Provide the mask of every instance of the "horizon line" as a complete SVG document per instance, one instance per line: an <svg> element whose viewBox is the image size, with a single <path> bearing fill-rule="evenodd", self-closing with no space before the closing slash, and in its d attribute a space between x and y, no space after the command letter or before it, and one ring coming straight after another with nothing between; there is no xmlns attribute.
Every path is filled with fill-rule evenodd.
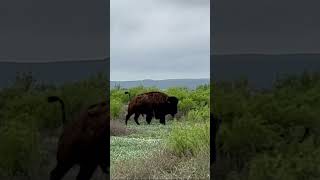
<svg viewBox="0 0 320 180"><path fill-rule="evenodd" d="M60 58L55 58L55 60L50 60L51 59L46 59L42 61L30 60L25 59L21 61L13 60L1 60L0 58L0 63L32 63L36 64L51 63L55 63L72 62L82 62L103 61L107 61L111 58L109 57L101 57L97 58L85 58L81 59L80 57L79 59L73 58L75 59L69 58L58 60L56 60ZM36 59L41 60L40 58L36 58Z"/></svg>
<svg viewBox="0 0 320 180"><path fill-rule="evenodd" d="M116 82L127 82L142 81L149 81L147 80L151 81L149 80L153 81L157 81L172 80L210 80L210 77L205 77L207 78L177 78L161 79L145 79L129 80L111 80L109 81Z"/></svg>
<svg viewBox="0 0 320 180"><path fill-rule="evenodd" d="M265 56L272 55L320 55L320 52L316 53L315 52L309 53L305 52L307 53L210 53L210 55L267 55Z"/></svg>

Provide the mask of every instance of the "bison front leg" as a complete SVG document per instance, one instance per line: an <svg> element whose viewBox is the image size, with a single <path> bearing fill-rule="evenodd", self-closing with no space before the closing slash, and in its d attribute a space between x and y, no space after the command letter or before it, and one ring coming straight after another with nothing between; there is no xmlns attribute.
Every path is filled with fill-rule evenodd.
<svg viewBox="0 0 320 180"><path fill-rule="evenodd" d="M165 116L161 116L160 119L160 123L164 125L166 124L165 120Z"/></svg>

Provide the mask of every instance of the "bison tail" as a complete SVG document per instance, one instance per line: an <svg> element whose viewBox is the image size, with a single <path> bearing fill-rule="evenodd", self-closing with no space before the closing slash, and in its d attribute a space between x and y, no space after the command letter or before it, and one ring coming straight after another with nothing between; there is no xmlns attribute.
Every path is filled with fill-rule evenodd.
<svg viewBox="0 0 320 180"><path fill-rule="evenodd" d="M62 121L63 125L65 124L66 120L65 105L62 99L56 96L49 96L47 99L47 100L49 103L56 102L58 101L61 105L62 115Z"/></svg>
<svg viewBox="0 0 320 180"><path fill-rule="evenodd" d="M125 94L128 94L129 98L129 101L131 99L131 95L130 92L126 91L125 90Z"/></svg>

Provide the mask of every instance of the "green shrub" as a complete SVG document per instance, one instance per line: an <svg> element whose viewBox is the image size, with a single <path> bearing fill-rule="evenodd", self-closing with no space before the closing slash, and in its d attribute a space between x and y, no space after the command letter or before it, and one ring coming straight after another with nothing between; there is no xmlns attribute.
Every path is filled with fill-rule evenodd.
<svg viewBox="0 0 320 180"><path fill-rule="evenodd" d="M231 156L244 161L248 159L257 152L269 149L277 142L279 142L279 139L276 133L271 130L268 126L264 125L264 120L258 117L253 117L249 114L239 118L234 118L231 124L222 124L221 127L218 139L223 144L220 150L221 151Z"/></svg>
<svg viewBox="0 0 320 180"><path fill-rule="evenodd" d="M191 110L187 113L186 118L187 121L200 122L208 122L210 119L210 110L208 106L206 106L193 110Z"/></svg>
<svg viewBox="0 0 320 180"><path fill-rule="evenodd" d="M195 109L196 107L196 103L193 99L189 98L187 98L180 100L180 102L178 104L178 110L182 112L184 114L185 114L192 109Z"/></svg>
<svg viewBox="0 0 320 180"><path fill-rule="evenodd" d="M122 104L120 99L116 98L117 99L111 99L110 102L110 108L111 118L113 119L117 118L121 115L123 106L123 104Z"/></svg>
<svg viewBox="0 0 320 180"><path fill-rule="evenodd" d="M267 154L262 154L257 156L250 162L249 171L249 175L248 180L284 180L291 179L289 180L312 179L320 179L320 170L319 166L320 160L320 153L319 149L316 149L304 154L301 153L297 154L292 154L288 155L280 154L273 155Z"/></svg>
<svg viewBox="0 0 320 180"><path fill-rule="evenodd" d="M168 88L166 91L167 94L171 96L175 96L181 101L188 97L189 97L189 91L191 91L187 88L181 87L170 87L172 88Z"/></svg>
<svg viewBox="0 0 320 180"><path fill-rule="evenodd" d="M167 140L168 146L174 153L180 156L183 155L196 155L196 154L204 149L208 149L210 145L210 129L209 122L202 124L185 125L181 124L175 124L170 133Z"/></svg>
<svg viewBox="0 0 320 180"><path fill-rule="evenodd" d="M39 134L36 127L31 123L36 121L26 114L18 114L15 119L11 119L10 122L6 122L0 129L0 140L1 144L0 153L0 170L2 175L10 176L20 174L20 175L31 176L36 170L39 165L39 157L40 153L39 148Z"/></svg>
<svg viewBox="0 0 320 180"><path fill-rule="evenodd" d="M111 100L114 99L120 100L118 101L124 104L127 104L129 101L129 97L126 93L125 95L125 90L121 90L113 89L110 91L110 98Z"/></svg>

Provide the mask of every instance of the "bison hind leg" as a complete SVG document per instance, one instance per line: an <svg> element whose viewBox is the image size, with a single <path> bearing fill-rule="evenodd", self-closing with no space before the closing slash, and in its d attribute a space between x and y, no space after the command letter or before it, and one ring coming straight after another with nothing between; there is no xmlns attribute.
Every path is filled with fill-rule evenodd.
<svg viewBox="0 0 320 180"><path fill-rule="evenodd" d="M147 114L146 119L147 123L150 124L152 119L152 115L151 114Z"/></svg>
<svg viewBox="0 0 320 180"><path fill-rule="evenodd" d="M127 126L127 123L130 118L132 114L133 113L129 113L126 115L126 119L125 123Z"/></svg>
<svg viewBox="0 0 320 180"><path fill-rule="evenodd" d="M77 176L76 180L90 180L98 165L99 164L83 164L81 165L80 166L80 170L78 175Z"/></svg>
<svg viewBox="0 0 320 180"><path fill-rule="evenodd" d="M138 121L138 119L140 115L139 113L135 113L134 119L137 125L140 125Z"/></svg>
<svg viewBox="0 0 320 180"><path fill-rule="evenodd" d="M51 171L50 176L50 180L61 180L65 175L72 167L72 165L70 164L58 163L56 167Z"/></svg>
<svg viewBox="0 0 320 180"><path fill-rule="evenodd" d="M104 173L108 175L109 175L110 171L110 170L109 166L105 163L100 163L99 165L101 169L103 172Z"/></svg>

